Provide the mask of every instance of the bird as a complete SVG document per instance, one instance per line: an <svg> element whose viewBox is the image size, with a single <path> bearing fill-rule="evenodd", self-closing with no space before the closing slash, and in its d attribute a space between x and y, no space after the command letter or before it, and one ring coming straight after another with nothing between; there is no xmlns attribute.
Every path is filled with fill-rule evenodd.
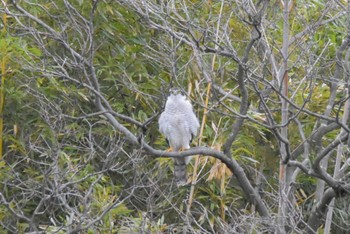
<svg viewBox="0 0 350 234"><path fill-rule="evenodd" d="M174 88L169 91L170 94L167 99L164 110L161 114L158 121L159 125L159 131L165 136L166 140L170 146L170 150L177 152L189 149L192 139L197 135L198 129L200 125L199 121L196 115L193 110L193 107L191 103L181 91L180 89ZM191 156L187 157L183 157L173 158L174 164L174 174L175 180L178 186L186 185L187 181L187 176L186 165L191 161Z"/></svg>

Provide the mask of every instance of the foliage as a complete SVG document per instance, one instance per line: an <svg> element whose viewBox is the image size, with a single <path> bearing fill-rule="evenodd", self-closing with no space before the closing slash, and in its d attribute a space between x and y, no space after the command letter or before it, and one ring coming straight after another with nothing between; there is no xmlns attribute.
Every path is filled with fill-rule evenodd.
<svg viewBox="0 0 350 234"><path fill-rule="evenodd" d="M325 218L322 202L331 193L336 202L332 230L340 231L350 226L345 221L349 188L347 180L348 162L347 111L349 94L347 76L349 43L345 1L88 1L61 1L3 1L0 9L3 19L3 28L0 40L0 56L7 71L1 75L6 78L2 85L4 108L2 115L4 121L2 134L3 154L0 163L0 232L19 233L31 232L64 233L172 233L184 231L190 233L254 233L286 231L291 233L324 231L321 225ZM163 107L168 91L171 86L178 86L187 92L203 125L198 138L192 144L194 152L201 152L188 168L189 172L188 186L177 187L173 179L173 164L166 151L159 154L154 149L166 150L165 139L158 133L157 118ZM287 93L283 93L283 78L287 74L288 81ZM287 179L282 182L281 169L287 167ZM284 58L283 49L287 41L288 57ZM283 113L284 105L288 107L286 122ZM326 155L322 156L328 146L333 148ZM286 208L281 205L281 200L289 204ZM206 146L204 153L197 146ZM290 35L286 34L287 21ZM285 21L286 11L290 20ZM285 152L290 158L285 161ZM312 221L319 214L318 221Z"/></svg>

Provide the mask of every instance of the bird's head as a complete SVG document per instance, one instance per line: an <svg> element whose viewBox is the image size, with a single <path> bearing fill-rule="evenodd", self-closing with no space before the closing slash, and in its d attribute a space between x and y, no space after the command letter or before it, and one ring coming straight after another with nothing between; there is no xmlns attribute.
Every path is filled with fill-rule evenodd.
<svg viewBox="0 0 350 234"><path fill-rule="evenodd" d="M185 93L179 88L171 88L169 91L169 95L167 101L169 101L171 103L177 103L185 101L187 101L187 97Z"/></svg>
<svg viewBox="0 0 350 234"><path fill-rule="evenodd" d="M171 89L170 87L169 93L170 95L174 95L181 94L181 90L180 89L176 87L172 87Z"/></svg>
<svg viewBox="0 0 350 234"><path fill-rule="evenodd" d="M176 87L174 87L169 90L169 95L174 95L175 96L179 94L183 95L183 93L181 89Z"/></svg>

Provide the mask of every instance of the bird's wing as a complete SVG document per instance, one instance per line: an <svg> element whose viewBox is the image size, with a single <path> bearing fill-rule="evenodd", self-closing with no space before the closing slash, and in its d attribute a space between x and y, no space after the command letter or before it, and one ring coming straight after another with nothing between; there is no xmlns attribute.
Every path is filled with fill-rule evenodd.
<svg viewBox="0 0 350 234"><path fill-rule="evenodd" d="M186 104L187 106L186 110L187 108L186 114L184 120L185 121L187 122L187 126L189 127L190 133L192 136L192 137L197 135L198 130L199 126L200 126L199 121L193 110L193 109L192 105L188 100Z"/></svg>
<svg viewBox="0 0 350 234"><path fill-rule="evenodd" d="M164 111L161 115L158 122L159 124L159 131L169 140L171 137L171 128L170 130L172 123L172 116L166 111Z"/></svg>

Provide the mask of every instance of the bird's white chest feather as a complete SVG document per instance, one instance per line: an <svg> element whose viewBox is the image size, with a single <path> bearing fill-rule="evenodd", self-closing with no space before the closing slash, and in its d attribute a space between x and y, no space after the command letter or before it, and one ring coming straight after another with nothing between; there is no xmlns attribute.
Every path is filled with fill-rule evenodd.
<svg viewBox="0 0 350 234"><path fill-rule="evenodd" d="M185 149L189 148L189 144L192 136L191 135L188 122L186 120L186 116L182 114L176 114L173 119L170 124L169 122L168 135L168 139L171 145L174 149L175 150L180 150L178 149L183 148Z"/></svg>

